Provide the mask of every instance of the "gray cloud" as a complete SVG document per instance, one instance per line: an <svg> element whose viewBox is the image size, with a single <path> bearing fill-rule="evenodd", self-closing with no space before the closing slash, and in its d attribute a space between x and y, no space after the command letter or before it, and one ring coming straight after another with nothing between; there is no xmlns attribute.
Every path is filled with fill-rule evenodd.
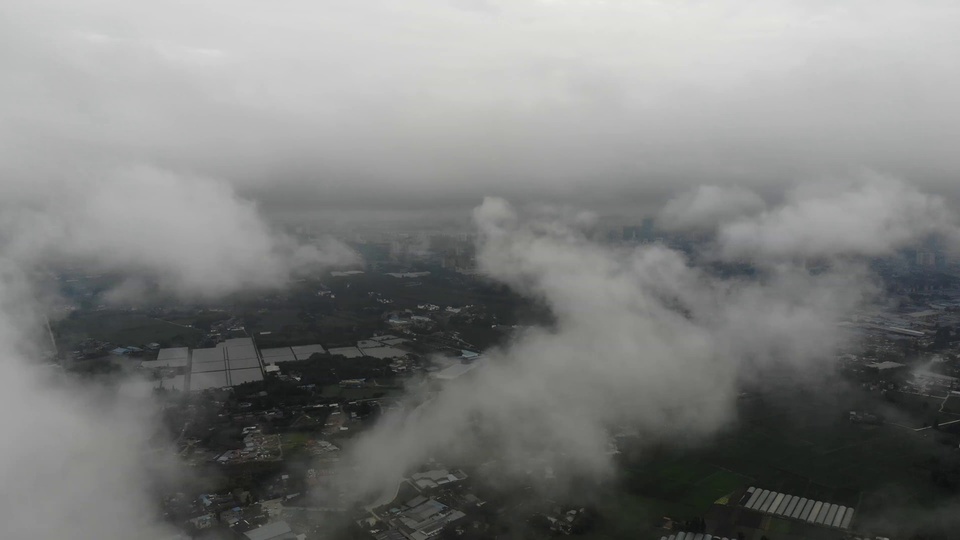
<svg viewBox="0 0 960 540"><path fill-rule="evenodd" d="M282 287L295 273L353 260L352 251L331 239L320 245L304 245L271 230L253 203L238 197L229 183L177 175L155 169L137 168L102 176L78 177L76 181L52 181L45 185L12 182L2 185L5 196L0 204L0 341L3 345L3 376L0 385L0 406L11 413L4 439L0 446L0 476L15 496L8 498L0 511L4 533L11 538L72 538L96 540L169 537L169 531L158 525L156 500L149 488L157 476L177 475L177 468L164 462L164 451L148 441L155 429L153 396L78 384L55 370L40 370L33 360L43 309L32 273L42 266L59 262L79 264L131 276L112 296L128 298L142 294L144 280L157 280L163 292L189 298L211 297L253 287L265 288Z"/></svg>
<svg viewBox="0 0 960 540"><path fill-rule="evenodd" d="M765 208L765 201L754 192L738 187L700 186L693 190L688 191L669 201L658 214L657 225L663 229L677 231L715 230L718 225L734 220L742 219L747 215L754 214Z"/></svg>
<svg viewBox="0 0 960 540"><path fill-rule="evenodd" d="M895 179L869 175L853 181L843 180L802 186L790 193L784 205L765 212L754 218L746 217L720 227L718 241L722 254L729 258L771 258L859 256L879 256L891 254L895 250L923 240L931 234L939 234L955 244L960 237L955 216L943 198L920 192L915 187Z"/></svg>
<svg viewBox="0 0 960 540"><path fill-rule="evenodd" d="M306 245L273 230L253 202L240 197L228 182L145 167L113 169L92 167L69 176L12 177L0 184L0 338L4 373L0 386L0 406L11 413L0 451L0 475L13 494L0 509L5 535L11 538L71 538L97 540L169 537L169 532L158 523L156 497L150 490L152 480L179 472L164 460L165 452L147 441L156 433L152 395L80 384L55 370L40 369L34 359L43 313L42 298L52 292L38 289L33 273L56 263L77 264L126 275L131 278L111 294L115 298L141 295L147 282L157 282L163 292L190 299L208 298L244 289L282 287L292 276L355 260L353 252L332 239Z"/></svg>
<svg viewBox="0 0 960 540"><path fill-rule="evenodd" d="M545 301L557 317L556 328L531 330L504 349L490 353L485 365L445 387L409 415L389 421L362 438L356 449L359 488L374 491L430 456L482 456L502 458L500 472L509 477L522 475L532 460L555 465L557 470L602 474L610 472L606 433L621 426L638 429L645 439L698 437L710 434L731 420L739 384L775 367L788 369L828 360L841 339L834 323L876 293L863 268L845 265L814 276L797 267L780 266L758 282L718 280L690 266L680 253L656 245L623 252L598 245L582 234L576 224L555 214L522 215L500 199L488 199L474 214L481 237L478 261L487 275Z"/></svg>
<svg viewBox="0 0 960 540"><path fill-rule="evenodd" d="M292 1L282 10L253 1L156 4L107 0L81 4L49 0L5 2L0 59L9 80L1 94L5 170L33 177L102 164L145 165L227 180L243 193L278 206L377 206L387 196L392 206L423 206L424 194L464 202L492 193L541 200L545 197L621 203L624 196L671 195L679 186L732 185L769 190L803 179L868 167L954 193L951 171L957 169L954 96L959 92L954 34L960 8L951 2L769 2L746 9L741 2L542 2L530 0L471 3L424 0L397 5L381 1L358 3Z"/></svg>
<svg viewBox="0 0 960 540"><path fill-rule="evenodd" d="M0 468L21 499L0 512L0 519L19 537L121 538L149 536L149 509L137 464L148 410L40 382L26 358L35 295L26 276L39 265L69 260L158 280L165 291L185 296L222 294L243 287L275 287L304 269L351 260L339 244L303 246L271 229L260 208L337 209L358 207L417 208L462 204L493 192L516 199L625 205L630 211L658 209L661 201L702 184L755 191L772 202L786 194L786 202L744 220L725 209L759 210L744 192L716 207L702 189L672 208L683 226L720 223L719 244L726 256L790 261L793 257L880 254L953 225L946 201L956 196L958 92L956 29L960 5L944 1L705 3L482 1L348 2L292 0L282 7L252 0L186 2L11 0L0 5L0 305L0 342L11 347L0 399L7 410L35 410L36 419L17 421L0 449ZM483 435L498 455L552 459L546 448L560 448L579 470L609 471L603 450L606 427L628 421L652 436L709 432L728 419L738 379L768 365L807 363L829 355L837 339L831 322L874 294L862 268L833 261L832 271L812 276L787 264L772 266L761 283L720 282L688 266L679 254L655 246L626 254L597 247L578 231L592 218L563 211L531 218L491 199L475 215L484 239L480 259L488 275L547 301L558 317L558 328L534 330L503 351L491 354L487 368L443 391L415 413L375 430L359 445L360 487L373 487L434 451L465 449ZM792 185L865 167L910 180L857 182L826 193ZM136 279L118 294L137 294Z"/></svg>
<svg viewBox="0 0 960 540"><path fill-rule="evenodd" d="M91 174L50 181L46 186L13 185L0 207L4 209L3 245L6 255L27 265L61 261L82 262L92 267L158 279L162 291L183 296L211 298L245 288L282 287L293 275L358 260L350 249L328 238L319 244L304 245L272 229L263 219L255 203L239 197L229 183L203 177L185 176L145 166L106 172L104 176Z"/></svg>
<svg viewBox="0 0 960 540"><path fill-rule="evenodd" d="M130 538L163 538L170 535L155 521L156 507L148 492L151 476L149 471L155 466L172 475L156 454L148 454L146 443L154 426L150 396L125 393L118 395L93 387L79 388L55 371L39 370L31 360L34 351L32 333L39 314L27 274L0 256L0 341L3 345L3 376L0 380L0 404L8 413L6 435L0 443L0 474L11 493L0 511L5 536L12 538L73 538L91 540Z"/></svg>

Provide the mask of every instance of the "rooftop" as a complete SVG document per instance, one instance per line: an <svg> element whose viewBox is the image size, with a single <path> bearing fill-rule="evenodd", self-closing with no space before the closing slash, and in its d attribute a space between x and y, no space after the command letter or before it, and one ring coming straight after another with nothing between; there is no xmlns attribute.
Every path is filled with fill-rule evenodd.
<svg viewBox="0 0 960 540"><path fill-rule="evenodd" d="M364 356L357 347L342 347L340 348L333 348L329 349L329 354L335 356L343 356L349 358L356 358Z"/></svg>
<svg viewBox="0 0 960 540"><path fill-rule="evenodd" d="M291 347L279 347L277 348L260 349L260 353L265 362L272 363L297 360Z"/></svg>
<svg viewBox="0 0 960 540"><path fill-rule="evenodd" d="M270 523L244 533L244 537L249 540L293 540L297 537L292 533L290 526L284 521Z"/></svg>
<svg viewBox="0 0 960 540"><path fill-rule="evenodd" d="M301 361L309 359L314 354L326 354L326 350L321 344L311 344L309 345L295 346L291 348L296 360Z"/></svg>
<svg viewBox="0 0 960 540"><path fill-rule="evenodd" d="M408 354L403 350L387 346L380 346L380 343L373 342L377 346L369 347L360 347L360 350L364 356L368 356L383 359L399 358Z"/></svg>

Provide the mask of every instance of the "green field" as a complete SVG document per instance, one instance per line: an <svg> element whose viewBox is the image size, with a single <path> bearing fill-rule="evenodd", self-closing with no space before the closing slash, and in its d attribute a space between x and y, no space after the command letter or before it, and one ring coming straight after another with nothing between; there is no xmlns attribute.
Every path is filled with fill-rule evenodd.
<svg viewBox="0 0 960 540"><path fill-rule="evenodd" d="M88 338L109 342L120 346L131 345L138 346L156 341L163 346L195 346L203 336L201 331L136 313L111 311L92 311L79 313L51 325L60 347L68 348L82 340Z"/></svg>
<svg viewBox="0 0 960 540"><path fill-rule="evenodd" d="M844 412L863 407L862 396L852 394L841 396L779 396L740 403L739 421L694 447L647 449L640 452L641 457L623 464L623 473L618 492L610 496L603 506L606 526L594 536L598 538L617 537L629 527L650 526L663 515L685 520L702 516L715 501L737 490L751 486L856 507L862 514L883 514L886 494L893 492L923 507L933 506L943 499L944 493L930 481L930 464L949 458L954 448L936 443L937 432L918 432L898 426L855 424L844 418ZM877 400L876 408L887 406Z"/></svg>
<svg viewBox="0 0 960 540"><path fill-rule="evenodd" d="M347 388L342 388L338 385L327 385L322 388L322 396L326 398L342 398L347 400L366 399L391 395L397 395L402 393L402 389L397 388L383 387Z"/></svg>
<svg viewBox="0 0 960 540"><path fill-rule="evenodd" d="M738 488L745 487L751 483L751 478L716 466L692 457L683 457L646 463L642 467L625 469L624 484L632 493L646 500L647 504L659 509L660 513L669 515L693 517L701 515L717 500L728 495Z"/></svg>

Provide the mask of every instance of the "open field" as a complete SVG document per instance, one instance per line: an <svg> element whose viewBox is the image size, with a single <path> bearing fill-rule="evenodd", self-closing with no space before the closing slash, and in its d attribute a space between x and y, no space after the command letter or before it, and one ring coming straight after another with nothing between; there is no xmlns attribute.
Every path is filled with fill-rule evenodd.
<svg viewBox="0 0 960 540"><path fill-rule="evenodd" d="M57 322L52 325L56 338L65 348L87 337L120 345L141 345L153 342L157 342L164 346L194 346L202 338L202 331L135 313L110 311L79 312L74 316Z"/></svg>
<svg viewBox="0 0 960 540"><path fill-rule="evenodd" d="M950 457L953 448L936 443L937 432L912 430L890 425L853 424L843 416L861 396L780 396L774 398L747 400L740 404L739 421L708 440L689 448L662 448L641 453L642 459L625 464L618 493L605 503L604 515L610 520L595 537L617 537L616 532L631 524L636 527L637 513L645 518L647 527L665 514L682 520L700 517L718 499L734 491L752 485L784 493L855 507L862 513L882 513L885 494L892 492L923 507L933 506L943 499L945 493L931 482L931 464Z"/></svg>
<svg viewBox="0 0 960 540"><path fill-rule="evenodd" d="M348 400L376 398L386 396L396 396L402 394L402 388L380 387L350 388L342 388L338 385L327 385L322 388L322 396L326 398L342 398Z"/></svg>

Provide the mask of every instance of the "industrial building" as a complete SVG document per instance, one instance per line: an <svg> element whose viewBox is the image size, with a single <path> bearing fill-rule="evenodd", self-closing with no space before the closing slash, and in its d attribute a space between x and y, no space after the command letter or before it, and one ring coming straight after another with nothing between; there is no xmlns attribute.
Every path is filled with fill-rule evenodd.
<svg viewBox="0 0 960 540"><path fill-rule="evenodd" d="M246 532L242 536L247 540L296 540L297 536L292 531L289 525L283 521L279 521L264 525Z"/></svg>
<svg viewBox="0 0 960 540"><path fill-rule="evenodd" d="M156 360L145 361L141 362L140 367L147 369L170 368L185 368L189 365L190 351L187 347L172 348L160 349Z"/></svg>
<svg viewBox="0 0 960 540"><path fill-rule="evenodd" d="M449 381L454 380L485 364L486 363L485 358L481 358L478 360L467 363L459 362L451 365L432 374L432 377L437 380L444 381Z"/></svg>
<svg viewBox="0 0 960 540"><path fill-rule="evenodd" d="M318 344L313 344L311 345L304 345L291 347L293 353L297 361L308 360L313 354L326 354L327 352L325 348Z"/></svg>
<svg viewBox="0 0 960 540"><path fill-rule="evenodd" d="M211 348L197 349L191 350L189 389L193 391L231 386L262 380L263 376L262 362L251 338L236 338L227 340Z"/></svg>
<svg viewBox="0 0 960 540"><path fill-rule="evenodd" d="M276 348L261 349L260 354L265 364L274 364L282 362L296 361L297 359L291 347L280 347Z"/></svg>
<svg viewBox="0 0 960 540"><path fill-rule="evenodd" d="M736 540L725 537L715 536L710 534L685 532L676 533L662 536L660 540Z"/></svg>
<svg viewBox="0 0 960 540"><path fill-rule="evenodd" d="M329 349L329 354L333 356L342 356L348 358L359 358L363 356L363 354L358 348L354 346L355 347L349 347L333 348Z"/></svg>
<svg viewBox="0 0 960 540"><path fill-rule="evenodd" d="M404 536L411 540L426 540L439 534L445 526L465 516L463 512L453 509L434 499L427 499L422 496L418 496L403 505L393 522Z"/></svg>
<svg viewBox="0 0 960 540"><path fill-rule="evenodd" d="M813 524L842 529L849 529L854 515L854 509L845 506L803 498L797 496L764 490L754 487L749 487L740 500L740 506L749 509L783 518L798 520Z"/></svg>
<svg viewBox="0 0 960 540"><path fill-rule="evenodd" d="M378 343L377 346L362 346L358 348L363 356L372 357L382 359L391 359L404 357L408 354L400 349L388 346L384 346Z"/></svg>

